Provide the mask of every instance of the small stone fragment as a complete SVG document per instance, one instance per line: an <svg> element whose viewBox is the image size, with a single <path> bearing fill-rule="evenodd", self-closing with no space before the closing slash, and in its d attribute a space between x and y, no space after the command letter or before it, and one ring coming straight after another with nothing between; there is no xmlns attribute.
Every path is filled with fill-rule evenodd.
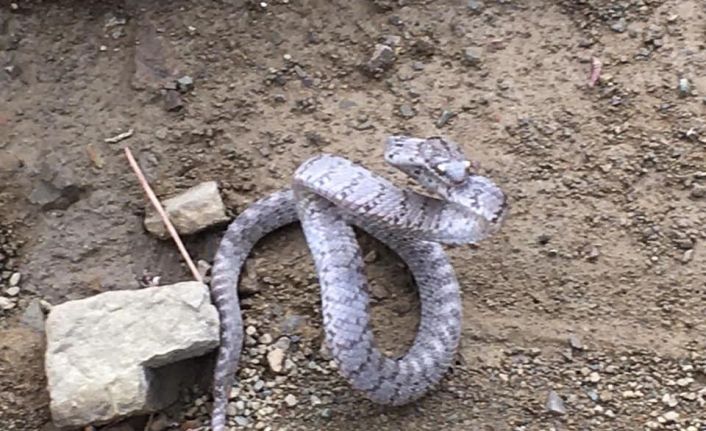
<svg viewBox="0 0 706 431"><path fill-rule="evenodd" d="M165 92L164 99L165 109L170 112L180 110L184 105L183 101L178 91L170 89Z"/></svg>
<svg viewBox="0 0 706 431"><path fill-rule="evenodd" d="M217 183L212 181L202 183L183 192L178 195L163 201L163 206L176 230L183 235L193 234L204 229L229 220L226 214L224 205L219 192ZM146 230L163 239L168 238L168 233L161 219L156 212L149 207L144 223Z"/></svg>
<svg viewBox="0 0 706 431"><path fill-rule="evenodd" d="M17 296L19 294L20 290L21 289L17 286L12 286L6 290L7 295L11 297Z"/></svg>
<svg viewBox="0 0 706 431"><path fill-rule="evenodd" d="M40 300L34 298L29 304L23 313L21 318L21 322L25 325L35 330L39 331L43 331L44 329L45 316L41 306Z"/></svg>
<svg viewBox="0 0 706 431"><path fill-rule="evenodd" d="M574 334L572 334L568 337L568 341L571 348L575 350L583 350L583 345L579 337Z"/></svg>
<svg viewBox="0 0 706 431"><path fill-rule="evenodd" d="M8 298L1 296L0 297L0 309L3 310L9 310L15 307L15 303L11 300Z"/></svg>
<svg viewBox="0 0 706 431"><path fill-rule="evenodd" d="M684 377L686 378L681 378L676 381L677 385L681 387L686 387L690 385L694 382L694 379L690 377Z"/></svg>
<svg viewBox="0 0 706 431"><path fill-rule="evenodd" d="M481 53L479 49L472 47L466 47L463 52L463 61L465 65L477 67L481 62Z"/></svg>
<svg viewBox="0 0 706 431"><path fill-rule="evenodd" d="M553 390L549 392L546 403L546 409L550 412L556 414L562 415L566 414L566 410L562 398Z"/></svg>
<svg viewBox="0 0 706 431"><path fill-rule="evenodd" d="M396 60L396 55L394 51L390 46L382 44L376 44L372 55L365 65L369 73L377 74L390 68Z"/></svg>
<svg viewBox="0 0 706 431"><path fill-rule="evenodd" d="M673 395L669 394L665 394L662 398L662 402L666 405L671 408L675 407L678 403L678 402L677 398Z"/></svg>
<svg viewBox="0 0 706 431"><path fill-rule="evenodd" d="M611 25L611 29L618 33L622 33L626 31L627 25L625 18L620 18L620 19Z"/></svg>
<svg viewBox="0 0 706 431"><path fill-rule="evenodd" d="M674 411L669 411L663 415L664 419L668 422L676 422L679 418L680 414Z"/></svg>
<svg viewBox="0 0 706 431"><path fill-rule="evenodd" d="M297 399L294 395L290 394L288 394L285 398L284 400L287 405L287 406L292 407L296 406L298 404L298 400Z"/></svg>
<svg viewBox="0 0 706 431"><path fill-rule="evenodd" d="M416 114L414 110L411 106L407 104L404 104L400 106L399 111L400 115L404 118L413 118Z"/></svg>
<svg viewBox="0 0 706 431"><path fill-rule="evenodd" d="M695 199L699 199L706 198L706 186L701 185L697 184L694 184L690 192L690 196Z"/></svg>
<svg viewBox="0 0 706 431"><path fill-rule="evenodd" d="M284 365L285 353L282 349L276 348L267 353L267 358L268 364L271 370L276 373L280 374L284 369Z"/></svg>
<svg viewBox="0 0 706 431"><path fill-rule="evenodd" d="M600 377L599 373L595 372L591 372L589 375L589 379L588 377L589 382L593 383L597 383L600 381Z"/></svg>
<svg viewBox="0 0 706 431"><path fill-rule="evenodd" d="M456 114L451 111L445 110L444 110L438 119L436 123L436 128L440 128L447 124L449 120L455 116Z"/></svg>
<svg viewBox="0 0 706 431"><path fill-rule="evenodd" d="M686 78L682 78L680 79L679 80L678 88L679 90L680 96L684 97L689 95L690 91L690 84L688 79Z"/></svg>
<svg viewBox="0 0 706 431"><path fill-rule="evenodd" d="M472 12L477 13L481 11L483 7L483 3L481 1L477 0L468 0L467 3L467 8Z"/></svg>
<svg viewBox="0 0 706 431"><path fill-rule="evenodd" d="M193 84L194 84L193 80L190 76L186 75L179 78L176 82L177 88L180 92L185 93L189 91L193 88Z"/></svg>

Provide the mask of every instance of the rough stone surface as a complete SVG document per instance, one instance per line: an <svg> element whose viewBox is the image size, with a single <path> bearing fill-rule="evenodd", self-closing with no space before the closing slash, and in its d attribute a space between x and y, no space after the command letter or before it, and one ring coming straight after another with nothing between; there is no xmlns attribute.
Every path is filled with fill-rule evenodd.
<svg viewBox="0 0 706 431"><path fill-rule="evenodd" d="M185 235L192 234L214 225L228 221L223 202L219 193L218 186L215 181L208 181L193 187L174 197L164 200L162 203L172 223L178 232ZM150 208L144 222L145 229L153 234L163 239L168 237L168 233L159 215Z"/></svg>
<svg viewBox="0 0 706 431"><path fill-rule="evenodd" d="M46 319L47 346L45 363L52 416L56 426L81 426L90 423L100 423L118 417L159 409L174 401L177 396L178 374L162 372L165 366L189 358L199 356L215 348L219 341L217 311L210 301L208 287L198 282L184 282L145 289L106 292L90 298L67 302L54 307Z"/></svg>

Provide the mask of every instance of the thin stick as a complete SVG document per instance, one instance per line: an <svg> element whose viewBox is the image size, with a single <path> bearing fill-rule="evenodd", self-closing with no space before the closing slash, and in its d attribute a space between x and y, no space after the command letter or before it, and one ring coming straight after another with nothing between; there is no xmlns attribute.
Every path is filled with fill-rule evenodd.
<svg viewBox="0 0 706 431"><path fill-rule="evenodd" d="M145 192L160 216L172 238L176 244L180 252L190 269L195 279L199 282L203 283L203 280L201 276L185 248L176 230L173 226L161 204L148 183L138 164L135 160L129 148L125 146L125 151L128 161L135 172Z"/></svg>

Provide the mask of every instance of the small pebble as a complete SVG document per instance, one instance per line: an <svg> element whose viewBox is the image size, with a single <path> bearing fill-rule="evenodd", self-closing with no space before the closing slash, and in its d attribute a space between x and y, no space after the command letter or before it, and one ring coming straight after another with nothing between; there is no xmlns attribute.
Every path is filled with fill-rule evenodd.
<svg viewBox="0 0 706 431"><path fill-rule="evenodd" d="M690 84L688 79L686 78L680 78L678 86L679 92L682 97L689 95L690 91Z"/></svg>
<svg viewBox="0 0 706 431"><path fill-rule="evenodd" d="M566 411L563 400L561 398L555 391L550 391L548 395L545 407L549 411L556 414L562 415L566 414Z"/></svg>
<svg viewBox="0 0 706 431"><path fill-rule="evenodd" d="M15 303L8 298L0 296L0 309L5 310L9 310L15 307Z"/></svg>
<svg viewBox="0 0 706 431"><path fill-rule="evenodd" d="M400 106L399 111L400 115L405 118L411 118L415 116L416 114L414 110L411 106L407 104L404 104Z"/></svg>
<svg viewBox="0 0 706 431"><path fill-rule="evenodd" d="M679 418L679 413L678 413L674 411L669 411L663 415L664 419L668 422L676 422Z"/></svg>
<svg viewBox="0 0 706 431"><path fill-rule="evenodd" d="M18 295L20 291L20 289L18 286L14 286L9 288L6 290L7 295L13 297Z"/></svg>
<svg viewBox="0 0 706 431"><path fill-rule="evenodd" d="M21 278L21 274L22 273L16 272L12 274L9 280L10 287L11 286L15 286L19 285Z"/></svg>
<svg viewBox="0 0 706 431"><path fill-rule="evenodd" d="M284 366L283 368L285 358L285 354L284 350L277 348L267 353L267 359L270 369L274 372L278 374L283 372Z"/></svg>
<svg viewBox="0 0 706 431"><path fill-rule="evenodd" d="M288 394L284 399L284 400L287 405L287 406L292 407L296 406L298 404L298 400L297 399L294 395L290 394Z"/></svg>

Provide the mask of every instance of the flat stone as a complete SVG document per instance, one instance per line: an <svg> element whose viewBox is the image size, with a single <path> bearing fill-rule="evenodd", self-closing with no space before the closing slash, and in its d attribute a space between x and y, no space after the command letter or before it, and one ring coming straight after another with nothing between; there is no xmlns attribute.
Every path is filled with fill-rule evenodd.
<svg viewBox="0 0 706 431"><path fill-rule="evenodd" d="M285 357L285 351L279 348L275 348L267 354L267 360L270 368L273 372L278 373L282 373Z"/></svg>
<svg viewBox="0 0 706 431"><path fill-rule="evenodd" d="M173 225L179 234L186 235L192 234L220 223L226 222L230 219L226 215L224 204L219 193L218 186L215 180L199 184L171 198L164 200L162 204ZM146 230L164 240L169 237L166 227L155 210L149 207L144 223Z"/></svg>
<svg viewBox="0 0 706 431"><path fill-rule="evenodd" d="M548 394L547 399L545 406L548 411L555 414L562 415L566 414L566 410L562 399L559 394L554 391L550 391Z"/></svg>
<svg viewBox="0 0 706 431"><path fill-rule="evenodd" d="M184 282L171 285L135 290L110 291L85 299L70 301L53 307L46 319L46 349L45 364L52 417L56 426L61 427L104 423L122 417L159 410L176 401L184 369L178 367L180 361L205 354L219 345L219 322L216 308L211 304L208 286L197 282Z"/></svg>
<svg viewBox="0 0 706 431"><path fill-rule="evenodd" d="M22 314L21 318L21 322L25 325L35 330L40 332L44 331L45 318L44 313L42 309L40 300L35 298L29 304Z"/></svg>

